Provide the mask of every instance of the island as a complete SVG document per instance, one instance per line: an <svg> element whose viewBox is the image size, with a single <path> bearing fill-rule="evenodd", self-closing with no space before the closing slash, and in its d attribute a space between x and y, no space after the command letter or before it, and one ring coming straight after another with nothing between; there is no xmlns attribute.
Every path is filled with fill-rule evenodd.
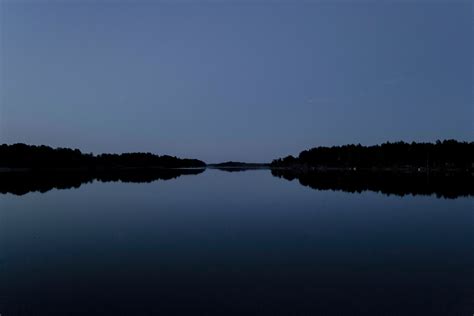
<svg viewBox="0 0 474 316"><path fill-rule="evenodd" d="M250 170L265 169L269 169L271 164L267 163L249 163L241 162L229 161L227 162L220 163L214 164L208 164L207 167L212 169L216 169L229 172L234 172Z"/></svg>

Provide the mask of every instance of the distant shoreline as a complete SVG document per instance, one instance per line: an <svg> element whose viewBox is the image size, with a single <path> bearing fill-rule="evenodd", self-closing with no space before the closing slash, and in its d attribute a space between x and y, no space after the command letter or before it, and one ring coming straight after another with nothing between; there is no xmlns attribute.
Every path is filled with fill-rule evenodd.
<svg viewBox="0 0 474 316"><path fill-rule="evenodd" d="M375 146L349 145L326 147L315 147L301 152L295 157L291 155L273 160L271 164L272 169L290 170L302 172L323 171L370 171L410 173L451 172L474 172L474 142L461 142L454 140L438 141L434 143L424 143L388 142Z"/></svg>
<svg viewBox="0 0 474 316"><path fill-rule="evenodd" d="M368 168L346 167L326 167L296 166L276 167L269 164L245 164L238 166L221 166L218 164L210 164L202 167L98 167L94 168L80 167L75 168L71 167L67 168L61 167L56 168L52 167L44 168L0 168L0 174L5 173L97 173L132 172L142 173L147 172L163 172L175 170L203 170L207 169L216 170L242 171L249 170L270 170L291 172L296 174L317 173L339 173L343 172L352 173L389 173L412 174L450 174L457 173L470 174L474 177L474 171L469 169L455 168L438 168L432 169L412 167L372 167Z"/></svg>
<svg viewBox="0 0 474 316"><path fill-rule="evenodd" d="M275 159L270 163L251 163L236 161L208 164L198 159L182 158L166 155L159 155L148 152L137 152L117 154L101 154L83 153L77 149L30 145L20 143L11 145L5 144L0 145L0 172L83 172L87 173L96 172L143 172L152 170L217 169L231 172L237 171L267 169L276 170L287 170L295 173L316 172L382 172L405 173L467 173L474 174L474 142L461 142L454 140L445 140L432 143L413 143L397 142L371 146L353 145L326 147L316 147L301 152L295 157L291 156Z"/></svg>
<svg viewBox="0 0 474 316"><path fill-rule="evenodd" d="M270 164L266 163L255 163L233 162L223 162L225 163L212 164L208 164L207 167L209 169L214 169L231 172L236 171L257 170L261 170L270 169Z"/></svg>
<svg viewBox="0 0 474 316"><path fill-rule="evenodd" d="M22 173L37 172L44 173L49 172L82 173L119 172L131 172L135 171L139 172L150 171L156 171L189 170L203 170L207 167L109 167L104 168L0 168L0 173Z"/></svg>
<svg viewBox="0 0 474 316"><path fill-rule="evenodd" d="M279 167L271 166L267 168L272 170L276 170L289 171L297 173L302 173L324 172L328 173L335 172L361 173L368 172L378 173L388 172L395 173L418 174L434 173L438 174L445 173L447 174L452 173L463 173L468 174L470 173L474 175L474 171L469 169L461 168L433 168L413 167L409 166L405 167L369 167L365 168L355 167L323 167L301 166L295 166Z"/></svg>

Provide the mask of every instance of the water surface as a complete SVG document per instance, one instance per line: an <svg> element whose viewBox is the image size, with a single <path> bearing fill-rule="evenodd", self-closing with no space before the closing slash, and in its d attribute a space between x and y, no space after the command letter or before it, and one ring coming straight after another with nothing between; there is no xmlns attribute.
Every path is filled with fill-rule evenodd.
<svg viewBox="0 0 474 316"><path fill-rule="evenodd" d="M8 193L0 195L0 314L5 315L159 315L471 315L474 311L474 216L472 195L448 199L430 195L388 195L371 191L352 193L335 190L320 190L275 177L267 170L228 173L217 170L208 170L198 175L190 175L144 183L91 181L71 189L52 189L45 193L35 192L19 195Z"/></svg>

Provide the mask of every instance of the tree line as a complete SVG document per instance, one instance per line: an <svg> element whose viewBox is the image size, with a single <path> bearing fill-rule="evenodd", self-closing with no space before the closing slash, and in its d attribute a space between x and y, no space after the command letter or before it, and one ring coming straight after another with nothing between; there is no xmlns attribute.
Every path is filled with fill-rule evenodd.
<svg viewBox="0 0 474 316"><path fill-rule="evenodd" d="M341 168L345 169L352 168L390 168L411 169L409 168L436 170L474 170L474 142L461 142L454 140L438 141L434 143L425 143L387 142L380 145L369 146L355 145L350 145L326 147L317 147L307 150L302 151L297 157L289 156L273 160L271 164L271 168Z"/></svg>
<svg viewBox="0 0 474 316"><path fill-rule="evenodd" d="M84 153L77 149L63 148L54 148L42 145L40 146L28 145L19 143L10 145L6 144L0 145L0 168L50 169L67 168L98 169L142 168L194 168L207 166L204 162L196 159L183 159L167 155L160 156L152 153L134 153L112 154L104 154L96 155Z"/></svg>

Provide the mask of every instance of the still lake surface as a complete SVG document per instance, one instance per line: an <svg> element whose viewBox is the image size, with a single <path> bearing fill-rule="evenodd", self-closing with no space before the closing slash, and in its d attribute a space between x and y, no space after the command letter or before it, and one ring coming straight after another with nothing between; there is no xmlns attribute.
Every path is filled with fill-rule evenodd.
<svg viewBox="0 0 474 316"><path fill-rule="evenodd" d="M448 199L433 195L397 196L368 191L357 193L329 190L317 190L272 176L269 170L226 172L210 169L198 175L186 175L170 180L159 180L148 183L94 182L72 189L32 192L22 195L0 194L0 312L2 316L21 315L352 315L472 315L474 311L474 201L472 195Z"/></svg>

